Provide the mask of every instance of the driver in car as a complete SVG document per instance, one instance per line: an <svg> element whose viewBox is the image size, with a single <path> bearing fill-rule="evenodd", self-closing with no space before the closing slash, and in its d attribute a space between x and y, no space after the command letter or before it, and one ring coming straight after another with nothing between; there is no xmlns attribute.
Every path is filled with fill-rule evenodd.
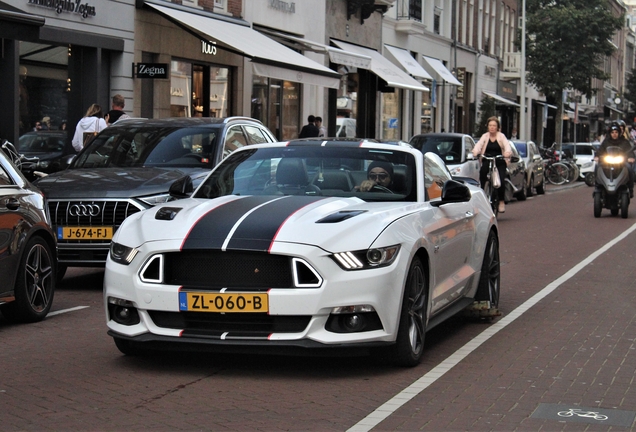
<svg viewBox="0 0 636 432"><path fill-rule="evenodd" d="M364 180L358 188L362 192L367 192L372 190L376 186L380 187L375 189L380 191L382 187L390 190L393 182L393 175L394 173L392 164L388 162L378 161L374 161L369 166L367 172L367 180Z"/></svg>

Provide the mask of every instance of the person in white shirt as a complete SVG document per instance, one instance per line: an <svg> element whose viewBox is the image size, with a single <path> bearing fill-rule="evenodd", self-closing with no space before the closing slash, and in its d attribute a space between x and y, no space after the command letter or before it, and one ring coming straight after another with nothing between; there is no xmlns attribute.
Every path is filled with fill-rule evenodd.
<svg viewBox="0 0 636 432"><path fill-rule="evenodd" d="M84 146L88 133L95 135L97 133L103 130L108 126L103 117L103 114L101 106L97 104L92 104L88 109L85 115L77 124L72 141L72 145L77 152L81 151Z"/></svg>

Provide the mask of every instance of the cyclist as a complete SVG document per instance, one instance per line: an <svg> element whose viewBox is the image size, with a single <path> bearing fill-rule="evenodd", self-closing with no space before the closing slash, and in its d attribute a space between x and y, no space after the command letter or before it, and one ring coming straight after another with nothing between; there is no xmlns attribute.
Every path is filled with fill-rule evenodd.
<svg viewBox="0 0 636 432"><path fill-rule="evenodd" d="M507 159L513 154L508 140L504 134L500 131L501 125L498 118L493 116L488 119L487 124L488 132L483 134L473 149L473 156L478 157L485 155L491 157L502 155ZM497 191L499 199L498 212L505 213L505 183L507 163L505 159L496 159L495 163L500 176L501 184ZM489 164L483 162L480 171L480 177L481 187L484 188L489 171Z"/></svg>
<svg viewBox="0 0 636 432"><path fill-rule="evenodd" d="M613 122L610 127L606 137L597 151L594 159L597 161L601 158L606 151L607 147L612 146L620 147L623 151L628 159L628 163L633 164L635 160L632 146L628 140L623 136L621 134L621 128L618 122ZM628 169L629 177L629 181L628 185L630 192L630 198L634 197L633 188L634 190L634 173L632 169Z"/></svg>

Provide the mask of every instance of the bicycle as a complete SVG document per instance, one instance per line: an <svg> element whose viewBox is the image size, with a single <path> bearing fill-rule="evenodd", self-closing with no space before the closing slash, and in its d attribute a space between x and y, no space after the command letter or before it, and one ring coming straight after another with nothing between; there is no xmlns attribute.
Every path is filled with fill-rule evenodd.
<svg viewBox="0 0 636 432"><path fill-rule="evenodd" d="M39 157L27 157L20 153L18 151L14 145L6 139L1 139L2 143L0 146L0 148L11 161L15 166L18 170L24 173L33 171L37 165L39 161Z"/></svg>
<svg viewBox="0 0 636 432"><path fill-rule="evenodd" d="M558 161L554 151L555 143L550 148L541 150L540 151L545 162L544 171L544 177L550 184L561 185L568 182L570 177L570 169L566 163Z"/></svg>
<svg viewBox="0 0 636 432"><path fill-rule="evenodd" d="M492 179L494 175L495 159L504 159L504 155L499 155L492 157L481 155L481 158L488 160L489 166L489 171L487 175L487 179L483 187L484 192L491 206L493 212L496 216L498 215L499 201L499 195L497 192L498 187L496 188L493 184ZM504 187L505 189L505 184L501 184L499 187Z"/></svg>

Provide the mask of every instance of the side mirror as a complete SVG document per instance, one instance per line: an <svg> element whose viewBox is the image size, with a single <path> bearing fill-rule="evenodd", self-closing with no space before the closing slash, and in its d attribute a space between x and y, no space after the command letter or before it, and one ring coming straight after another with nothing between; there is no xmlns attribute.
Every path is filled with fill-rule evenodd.
<svg viewBox="0 0 636 432"><path fill-rule="evenodd" d="M440 201L430 201L431 205L438 207L442 205L451 203L468 202L471 198L471 193L469 188L464 184L458 181L454 180L449 180L444 183L442 190L442 195Z"/></svg>
<svg viewBox="0 0 636 432"><path fill-rule="evenodd" d="M516 156L511 156L510 158L510 162L514 163L518 163L520 160L520 158Z"/></svg>
<svg viewBox="0 0 636 432"><path fill-rule="evenodd" d="M192 180L190 176L184 176L172 183L169 189L170 196L176 199L180 199L189 197L193 191L193 185Z"/></svg>
<svg viewBox="0 0 636 432"><path fill-rule="evenodd" d="M466 156L466 160L473 160L477 159L475 157L472 153L468 153Z"/></svg>

